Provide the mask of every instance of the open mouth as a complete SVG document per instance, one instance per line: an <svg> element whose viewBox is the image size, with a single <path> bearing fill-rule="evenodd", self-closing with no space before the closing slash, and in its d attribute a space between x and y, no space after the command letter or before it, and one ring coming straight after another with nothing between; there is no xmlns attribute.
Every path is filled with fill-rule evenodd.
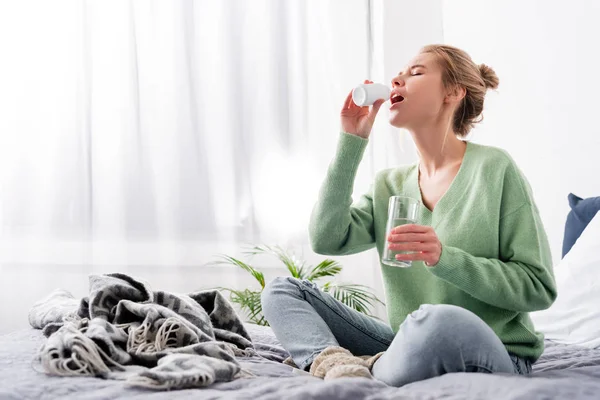
<svg viewBox="0 0 600 400"><path fill-rule="evenodd" d="M390 99L392 105L400 102L404 101L404 97L397 93L393 93Z"/></svg>

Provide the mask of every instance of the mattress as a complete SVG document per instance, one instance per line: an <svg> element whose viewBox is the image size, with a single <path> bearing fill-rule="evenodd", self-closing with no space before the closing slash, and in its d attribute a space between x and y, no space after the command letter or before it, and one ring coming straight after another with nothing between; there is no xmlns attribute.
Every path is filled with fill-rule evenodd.
<svg viewBox="0 0 600 400"><path fill-rule="evenodd" d="M252 325L247 325L259 355L240 359L241 364L254 373L255 377L238 379L230 382L215 384L207 388L164 392L130 387L123 382L86 377L52 377L39 372L40 366L33 362L35 354L45 340L40 331L32 329L24 329L0 336L0 399L115 399L119 398L136 399L291 399L398 399L454 399L475 398L498 399L529 399L567 398L571 400L600 399L600 350L559 344L547 341L545 353L534 366L534 372L528 376L498 374L453 373L396 388L387 386L380 382L363 378L345 378L326 382L280 362L287 356L269 328Z"/></svg>

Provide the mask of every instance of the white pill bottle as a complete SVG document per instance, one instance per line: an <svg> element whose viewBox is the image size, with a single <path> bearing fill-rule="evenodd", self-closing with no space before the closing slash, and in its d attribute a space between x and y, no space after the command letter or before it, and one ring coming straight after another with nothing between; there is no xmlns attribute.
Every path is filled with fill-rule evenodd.
<svg viewBox="0 0 600 400"><path fill-rule="evenodd" d="M359 106L369 106L374 104L378 99L389 100L391 89L386 85L379 83L373 83L371 84L362 84L353 89L352 94L352 98L354 103Z"/></svg>

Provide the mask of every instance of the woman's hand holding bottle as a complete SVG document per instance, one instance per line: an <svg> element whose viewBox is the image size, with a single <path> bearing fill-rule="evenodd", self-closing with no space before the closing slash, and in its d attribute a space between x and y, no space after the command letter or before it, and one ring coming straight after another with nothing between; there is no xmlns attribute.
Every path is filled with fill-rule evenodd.
<svg viewBox="0 0 600 400"><path fill-rule="evenodd" d="M342 130L347 133L356 135L366 139L369 137L376 116L381 106L386 100L386 99L377 100L372 106L359 106L354 103L351 90L347 97L340 114ZM365 79L365 84L372 84L373 82Z"/></svg>

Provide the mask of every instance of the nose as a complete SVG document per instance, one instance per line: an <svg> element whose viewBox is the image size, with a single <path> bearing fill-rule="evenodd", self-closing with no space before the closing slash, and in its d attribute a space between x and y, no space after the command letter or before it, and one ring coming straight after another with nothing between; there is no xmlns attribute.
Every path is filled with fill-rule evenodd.
<svg viewBox="0 0 600 400"><path fill-rule="evenodd" d="M398 76L394 78L391 83L393 88L398 87L403 87L405 84L404 80Z"/></svg>

